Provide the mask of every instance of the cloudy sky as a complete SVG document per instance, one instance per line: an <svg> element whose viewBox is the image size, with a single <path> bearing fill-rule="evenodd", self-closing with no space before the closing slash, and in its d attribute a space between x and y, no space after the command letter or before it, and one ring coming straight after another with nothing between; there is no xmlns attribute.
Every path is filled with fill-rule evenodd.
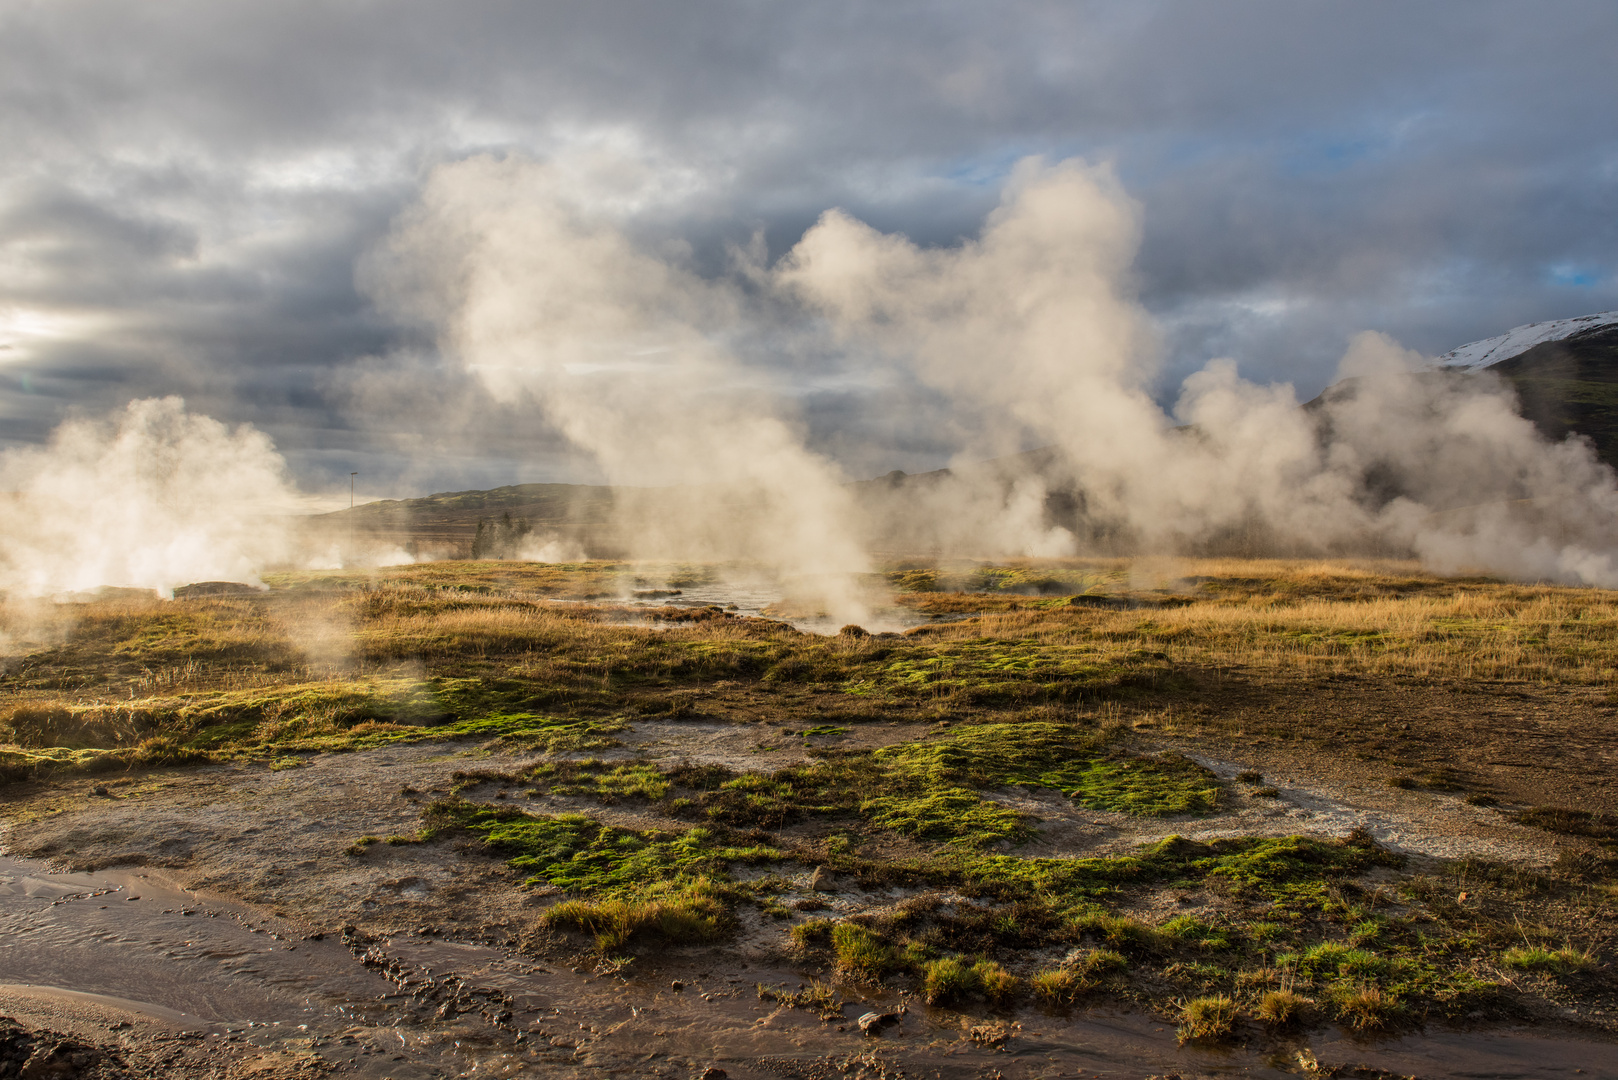
<svg viewBox="0 0 1618 1080"><path fill-rule="evenodd" d="M713 281L737 275L736 248L773 263L830 207L924 245L953 245L976 234L1016 162L1030 155L1111 163L1145 223L1134 283L1161 336L1160 396L1213 357L1234 357L1249 379L1291 381L1308 398L1328 381L1352 334L1374 328L1430 355L1525 322L1618 308L1618 32L1611 0L1522 3L1079 2L1031 3L494 2L154 3L0 0L0 447L39 443L65 416L99 414L142 396L182 394L193 410L269 432L308 490L333 490L358 469L363 493L384 496L525 481L590 479L591 465L521 406L494 400L395 304L379 303L365 271L437 167L483 153L566 168L632 242ZM942 466L956 448L927 393L807 335L803 314L759 305L736 346L752 370L791 400L812 445L858 476Z"/></svg>

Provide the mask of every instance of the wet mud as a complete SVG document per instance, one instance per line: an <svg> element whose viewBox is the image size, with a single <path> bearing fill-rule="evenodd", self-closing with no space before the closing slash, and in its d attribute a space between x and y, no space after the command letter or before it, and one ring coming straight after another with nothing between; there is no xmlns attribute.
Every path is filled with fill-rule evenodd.
<svg viewBox="0 0 1618 1080"><path fill-rule="evenodd" d="M259 1076L326 1072L356 1077L694 1075L721 1068L731 1077L920 1076L954 1077L1159 1076L1288 1076L1302 1073L1298 1055L1400 1075L1521 1077L1618 1076L1618 1047L1586 1040L1521 1033L1438 1032L1369 1044L1329 1034L1288 1043L1218 1049L1176 1045L1170 1024L1142 1015L1027 1011L989 1018L927 1007L903 996L863 995L849 986L841 1019L830 1021L760 1001L755 984L798 986L804 973L769 965L697 972L678 989L661 978L627 978L529 960L508 950L414 934L312 933L256 908L185 889L152 872L53 873L39 861L0 859L0 1011L121 1054L133 1073L155 1048L170 1055L170 1069L228 1069L252 1061ZM862 1034L856 1018L871 1009L901 1013L872 1034Z"/></svg>
<svg viewBox="0 0 1618 1080"><path fill-rule="evenodd" d="M347 853L357 836L407 834L418 825L422 802L450 791L454 772L472 767L520 768L524 760L464 744L320 755L291 770L244 762L101 779L61 779L10 794L0 893L0 1014L104 1050L129 1075L303 1076L325 1071L364 1077L512 1076L697 1076L716 1068L733 1077L1285 1076L1306 1074L1297 1056L1384 1071L1361 1075L1536 1077L1618 1076L1618 1045L1558 1030L1423 1033L1364 1043L1328 1031L1281 1042L1255 1029L1231 1049L1177 1045L1173 1023L1154 1016L1100 1011L987 1013L928 1008L916 998L842 985L845 1008L831 1022L759 999L757 984L796 989L811 976L782 958L780 926L749 916L733 944L719 949L671 948L612 973L586 953L530 948L542 898L479 849L451 844L373 844L361 857ZM1035 846L1066 854L1123 848L1159 833L1342 833L1363 824L1417 853L1483 840L1532 846L1537 834L1505 825L1462 803L1418 829L1392 793L1356 803L1294 776L1278 800L1235 794L1230 809L1208 818L1151 822L1077 809L1018 790L995 795L1044 818ZM782 765L802 747L758 750L759 729L676 721L637 723L615 754ZM868 910L894 901L892 895L839 893L833 907ZM869 1010L901 1012L868 1035L856 1021ZM489 782L465 793L479 799L500 797L503 786ZM849 736L894 738L894 728Z"/></svg>

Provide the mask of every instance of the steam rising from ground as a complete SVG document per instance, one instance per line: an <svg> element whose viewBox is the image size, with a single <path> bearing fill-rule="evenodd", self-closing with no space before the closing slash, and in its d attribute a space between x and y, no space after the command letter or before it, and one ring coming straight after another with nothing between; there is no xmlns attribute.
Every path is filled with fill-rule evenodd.
<svg viewBox="0 0 1618 1080"><path fill-rule="evenodd" d="M1019 480L979 477L930 492L932 515L949 533L963 516L939 517L937 505L963 499L978 507L1009 489L998 538L1027 554L1069 553L1099 544L1116 550L1167 551L1216 546L1255 553L1412 550L1437 569L1477 568L1516 576L1618 586L1618 486L1586 442L1549 443L1515 412L1510 392L1497 381L1420 372L1421 359L1380 334L1361 334L1344 356L1339 375L1352 381L1329 392L1317 410L1302 411L1290 385L1260 386L1240 379L1231 360L1215 360L1185 381L1171 421L1144 392L1156 360L1147 319L1129 292L1128 270L1139 236L1139 213L1106 170L1022 163L979 239L948 250L921 250L902 237L885 236L835 210L825 215L776 270L779 281L831 317L843 338L879 348L948 394L997 408L1000 423L983 434L983 447L1003 451L1012 440L1053 445L1060 453ZM1053 483L1081 493L1078 537L1029 511L1044 502L1036 485Z"/></svg>
<svg viewBox="0 0 1618 1080"><path fill-rule="evenodd" d="M288 534L278 518L294 500L283 461L266 435L248 426L232 429L208 417L189 413L179 398L137 400L106 420L72 420L58 427L46 447L8 451L0 457L0 490L6 511L0 519L0 591L27 597L111 585L169 591L178 584L208 579L256 582L260 569L289 557Z"/></svg>
<svg viewBox="0 0 1618 1080"><path fill-rule="evenodd" d="M1253 385L1222 358L1185 380L1171 416L1149 395L1158 353L1151 321L1133 295L1131 275L1142 215L1109 171L1076 163L1023 162L976 240L931 251L830 210L773 269L754 253L728 278L707 278L633 241L601 199L562 167L483 157L440 167L362 276L382 306L424 327L502 401L525 406L591 456L618 491L617 533L632 555L664 559L753 561L808 582L836 617L861 619L861 596L851 583L873 549L963 555L1416 553L1432 567L1618 587L1618 484L1584 441L1549 443L1516 413L1510 390L1489 376L1438 374L1391 340L1370 332L1355 339L1341 363L1342 382L1305 410L1289 385ZM297 558L291 538L269 515L294 499L282 461L264 434L188 413L178 399L136 401L108 420L64 423L47 447L0 456L0 489L8 503L0 531L0 591L23 597L112 584L158 589L207 578L253 581L265 566ZM968 434L960 460L1000 459L926 480L848 486L835 463L807 448L804 432L737 341L784 310L827 327L841 347L885 365L902 365L982 423ZM531 557L582 555L536 536Z"/></svg>
<svg viewBox="0 0 1618 1080"><path fill-rule="evenodd" d="M401 317L432 320L445 353L458 358L502 400L531 402L545 420L594 457L611 485L619 485L618 531L634 555L689 559L745 559L814 580L830 605L852 619L862 612L843 575L866 568L866 557L853 531L852 503L836 465L806 449L801 432L726 346L725 337L742 321L741 298L728 285L709 281L639 250L612 222L583 211L565 176L551 166L482 157L437 169L419 205L399 223L388 251L372 265L371 287ZM667 485L701 485L670 492Z"/></svg>
<svg viewBox="0 0 1618 1080"><path fill-rule="evenodd" d="M900 365L983 421L962 447L962 459L1002 458L997 467L961 467L934 482L867 486L856 505L833 464L804 448L803 436L728 342L753 315L744 291L639 249L559 167L483 157L440 168L371 271L371 287L395 312L428 321L443 346L506 400L530 400L618 485L704 484L675 493L638 490L622 502L620 528L639 556L752 559L815 578L861 570L871 547L959 554L1053 556L1088 552L1417 553L1432 566L1617 586L1618 487L1584 442L1546 443L1496 380L1423 372L1421 359L1376 333L1357 337L1341 364L1343 383L1306 411L1289 385L1259 386L1239 378L1234 361L1217 359L1185 381L1171 417L1151 399L1158 348L1150 319L1132 293L1131 268L1141 235L1141 212L1106 168L1022 162L978 238L949 249L925 249L830 210L775 267L742 267L774 304L789 297L828 322L842 346ZM1049 447L1043 454L1003 460L1026 447Z"/></svg>

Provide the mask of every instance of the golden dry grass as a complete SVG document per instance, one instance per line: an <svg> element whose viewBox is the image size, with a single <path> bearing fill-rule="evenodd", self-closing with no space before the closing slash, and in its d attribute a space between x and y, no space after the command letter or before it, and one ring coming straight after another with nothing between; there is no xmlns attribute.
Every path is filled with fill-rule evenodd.
<svg viewBox="0 0 1618 1080"><path fill-rule="evenodd" d="M1028 640L1050 645L1162 652L1171 663L1306 675L1350 673L1421 678L1498 679L1608 686L1618 680L1618 592L1556 586L1391 577L1362 568L1212 560L1194 567L1211 581L1180 604L1120 610L1031 605L940 628L934 639L999 638ZM1231 587L1257 579L1264 587Z"/></svg>
<svg viewBox="0 0 1618 1080"><path fill-rule="evenodd" d="M398 676L517 681L555 707L620 710L631 702L624 695L668 694L683 687L736 679L791 697L794 686L850 694L849 703L893 708L1022 707L1042 701L1097 701L1129 686L1172 695L1174 674L1201 671L1296 683L1343 673L1412 680L1496 681L1613 688L1618 681L1618 592L1438 577L1401 563L1221 559L1165 561L1078 560L1013 566L1013 573L1084 582L1092 598L937 592L906 595L922 611L977 609L978 614L900 637L819 637L767 622L702 615L696 621L649 626L643 609L556 600L545 594L635 578L625 563L544 568L528 574L513 564L434 564L371 575L359 581L319 577L265 593L170 602L126 596L66 605L12 603L0 606L0 628L9 656L0 680L0 721L22 709L196 713L211 693L276 694L277 688ZM328 727L328 717L288 715L286 722ZM1096 594L1115 606L1090 606Z"/></svg>

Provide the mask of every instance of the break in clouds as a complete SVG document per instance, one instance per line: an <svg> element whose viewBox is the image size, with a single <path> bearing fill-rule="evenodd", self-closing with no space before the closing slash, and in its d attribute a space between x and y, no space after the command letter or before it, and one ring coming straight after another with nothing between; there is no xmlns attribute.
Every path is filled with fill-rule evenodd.
<svg viewBox="0 0 1618 1080"><path fill-rule="evenodd" d="M561 434L621 488L615 530L634 556L742 560L824 584L830 606L857 618L857 601L836 582L868 568L873 552L995 557L1133 553L1352 554L1415 555L1432 568L1618 587L1618 485L1584 441L1548 442L1517 412L1510 391L1491 376L1440 374L1385 335L1361 333L1341 359L1338 384L1305 409L1290 386L1244 381L1235 359L1213 359L1184 381L1169 413L1150 394L1160 354L1159 335L1133 289L1144 213L1106 167L1024 160L975 237L950 247L924 247L830 209L773 265L755 249L735 251L727 273L702 275L679 252L640 243L557 165L483 156L441 166L359 271L363 287L390 317L425 331L446 361L462 367L539 435ZM206 577L250 581L269 566L331 557L300 549L282 512L292 495L283 463L266 436L247 427L229 429L171 399L138 401L113 417L65 423L47 446L0 457L0 487L14 494L0 530L0 589L35 595L111 584L164 589ZM804 426L755 353L769 341L807 342L923 384L945 401L967 447L949 474L854 486L833 459L809 449Z"/></svg>

